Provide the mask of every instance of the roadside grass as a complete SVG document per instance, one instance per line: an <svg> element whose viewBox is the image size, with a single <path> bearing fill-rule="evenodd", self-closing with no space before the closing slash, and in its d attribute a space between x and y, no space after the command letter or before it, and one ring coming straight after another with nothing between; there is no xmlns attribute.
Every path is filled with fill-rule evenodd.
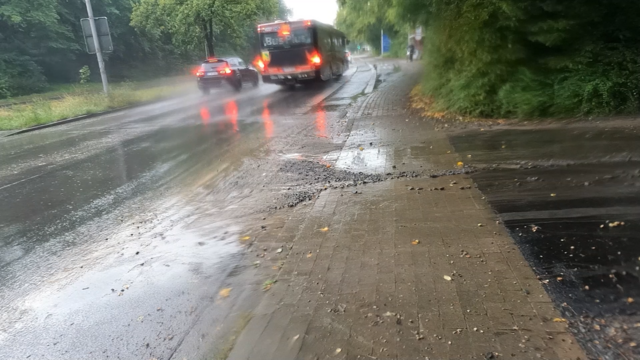
<svg viewBox="0 0 640 360"><path fill-rule="evenodd" d="M84 88L84 92L74 91L60 94L61 98L52 99L40 98L33 98L33 101L26 104L15 105L8 107L0 108L0 130L16 130L83 115L92 114L133 105L163 98L194 87L193 82L181 82L152 87L147 87L134 83L117 84L110 87L110 93L107 97L99 91L93 92L88 88Z"/></svg>
<svg viewBox="0 0 640 360"><path fill-rule="evenodd" d="M10 106L14 104L18 104L37 101L45 99L57 98L66 95L84 93L99 93L102 89L102 85L98 83L91 83L87 84L57 84L49 86L46 92L15 97L4 99L0 99L0 106Z"/></svg>

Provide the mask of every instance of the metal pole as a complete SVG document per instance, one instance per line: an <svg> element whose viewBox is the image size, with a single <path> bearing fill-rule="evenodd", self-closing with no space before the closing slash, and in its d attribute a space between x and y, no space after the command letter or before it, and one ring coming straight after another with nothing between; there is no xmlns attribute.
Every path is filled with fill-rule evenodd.
<svg viewBox="0 0 640 360"><path fill-rule="evenodd" d="M381 53L380 57L383 57L384 51L384 33L382 28L381 31Z"/></svg>
<svg viewBox="0 0 640 360"><path fill-rule="evenodd" d="M94 18L91 4L91 0L85 0L91 30L94 41L96 52L103 88L105 94L108 94L108 82L100 45L97 31Z"/></svg>

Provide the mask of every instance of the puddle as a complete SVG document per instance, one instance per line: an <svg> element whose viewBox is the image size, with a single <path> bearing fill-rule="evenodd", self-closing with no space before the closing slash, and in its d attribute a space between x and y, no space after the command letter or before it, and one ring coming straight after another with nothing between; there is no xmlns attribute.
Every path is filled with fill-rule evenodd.
<svg viewBox="0 0 640 360"><path fill-rule="evenodd" d="M82 358L91 358L109 348L109 356L144 358L169 354L179 343L181 333L186 332L208 306L230 270L234 261L233 255L241 250L239 228L218 223L172 230L160 237L150 236L142 240L124 241L122 246L108 248L99 253L93 253L90 258L78 259L68 263L66 271L58 273L24 298L10 306L17 315L15 321L3 323L4 341L10 342L12 346L4 346L0 352L2 358L15 358L29 356L49 358L65 358L69 354ZM162 342L155 341L151 349L146 343L155 338L165 338ZM125 343L129 346L113 347L113 342ZM83 265L92 270L82 271Z"/></svg>
<svg viewBox="0 0 640 360"><path fill-rule="evenodd" d="M336 167L342 169L357 172L372 173L384 173L386 167L389 151L386 147L379 147L381 148L365 149L361 150L357 149L345 149L341 154L336 163Z"/></svg>

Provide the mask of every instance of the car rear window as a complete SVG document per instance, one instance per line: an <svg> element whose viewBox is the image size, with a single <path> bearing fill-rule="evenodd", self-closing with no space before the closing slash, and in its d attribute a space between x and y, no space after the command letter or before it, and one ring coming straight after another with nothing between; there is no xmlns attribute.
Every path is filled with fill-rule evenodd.
<svg viewBox="0 0 640 360"><path fill-rule="evenodd" d="M210 63L203 63L202 66L205 71L207 71L215 69L227 65L227 62L221 61L220 62Z"/></svg>

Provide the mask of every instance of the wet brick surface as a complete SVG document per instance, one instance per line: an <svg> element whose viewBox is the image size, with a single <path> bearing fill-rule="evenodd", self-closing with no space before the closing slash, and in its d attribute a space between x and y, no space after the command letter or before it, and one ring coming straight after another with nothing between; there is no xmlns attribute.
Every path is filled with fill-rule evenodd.
<svg viewBox="0 0 640 360"><path fill-rule="evenodd" d="M272 254L261 266L278 269L277 282L268 290L248 325L236 341L229 360L266 359L483 359L492 357L518 359L587 359L562 321L553 321L560 316L528 264L467 175L456 175L437 178L396 179L360 186L358 195L351 189L328 189L311 205L293 211L277 229L269 229L252 246ZM406 115L402 101L418 77L418 68L405 66L402 72L391 76L370 97L359 103L361 116L354 119L352 132L336 163L343 168L374 173L453 169L459 159L444 134L434 131L431 123Z"/></svg>

